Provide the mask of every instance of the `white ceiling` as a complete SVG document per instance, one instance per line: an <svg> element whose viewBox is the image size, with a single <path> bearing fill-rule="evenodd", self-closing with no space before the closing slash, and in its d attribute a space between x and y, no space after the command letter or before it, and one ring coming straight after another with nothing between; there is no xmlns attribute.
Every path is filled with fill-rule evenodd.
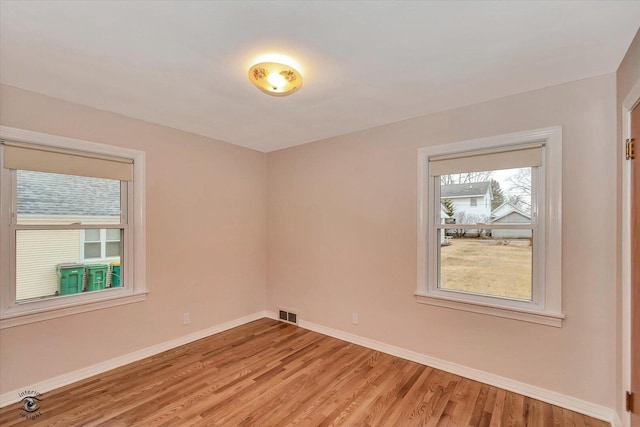
<svg viewBox="0 0 640 427"><path fill-rule="evenodd" d="M161 1L0 1L0 79L1 83L188 131L266 152L421 115L615 71L637 31L640 20L640 2L594 1L493 2L489 1L368 2L364 1ZM305 84L295 95L279 98L266 96L251 84L246 73L256 56L273 52L293 56L301 65Z"/></svg>

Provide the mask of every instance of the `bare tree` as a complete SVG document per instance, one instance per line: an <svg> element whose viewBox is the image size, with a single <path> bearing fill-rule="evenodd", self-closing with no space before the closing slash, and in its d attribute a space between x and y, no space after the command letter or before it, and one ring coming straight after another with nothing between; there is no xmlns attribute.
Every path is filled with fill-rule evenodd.
<svg viewBox="0 0 640 427"><path fill-rule="evenodd" d="M518 170L515 174L511 175L507 180L511 184L508 194L508 201L518 207L525 210L530 211L531 209L531 168L523 168Z"/></svg>
<svg viewBox="0 0 640 427"><path fill-rule="evenodd" d="M457 184L470 183L483 182L490 181L493 173L493 171L485 171L483 172L474 172L458 174L444 175L441 176L441 184Z"/></svg>
<svg viewBox="0 0 640 427"><path fill-rule="evenodd" d="M486 216L479 215L473 214L467 214L463 211L462 211L455 214L456 224L463 224L467 225L472 224L478 224L478 236L482 235L483 230L480 226L486 223L488 219ZM460 238L466 236L469 231L468 229L453 229L454 236Z"/></svg>
<svg viewBox="0 0 640 427"><path fill-rule="evenodd" d="M466 224L467 219L464 211L460 212L455 215L456 224ZM466 229L454 229L453 231L455 237L460 238L464 237L466 235L467 231Z"/></svg>
<svg viewBox="0 0 640 427"><path fill-rule="evenodd" d="M524 201L522 196L518 194L509 194L507 198L507 202L520 209L527 210L528 206L530 208Z"/></svg>

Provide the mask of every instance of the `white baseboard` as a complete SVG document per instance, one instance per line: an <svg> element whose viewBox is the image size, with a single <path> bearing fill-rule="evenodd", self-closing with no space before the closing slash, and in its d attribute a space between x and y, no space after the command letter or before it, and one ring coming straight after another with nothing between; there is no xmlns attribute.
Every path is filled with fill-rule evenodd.
<svg viewBox="0 0 640 427"><path fill-rule="evenodd" d="M113 369L160 353L174 348L224 331L268 316L267 312L261 311L202 330L171 340L133 352L84 368L61 375L35 384L30 384L20 389L14 390L0 395L0 408L21 400L19 393L28 390L34 390L40 393L44 393Z"/></svg>
<svg viewBox="0 0 640 427"><path fill-rule="evenodd" d="M299 319L299 326L303 328L385 353L445 371L477 381L520 394L611 423L612 427L622 427L621 419L615 410L570 396L472 368L443 360L360 336ZM267 312L267 317L277 320L276 312Z"/></svg>
<svg viewBox="0 0 640 427"><path fill-rule="evenodd" d="M622 423L617 413L612 409L566 395L472 368L435 358L378 341L299 319L300 327L345 341L445 371L536 399L611 423L612 427L622 427ZM276 312L262 311L177 338L62 375L6 393L0 394L0 408L21 400L18 394L26 390L34 390L44 393L113 369L154 355L259 319L265 317L277 320Z"/></svg>

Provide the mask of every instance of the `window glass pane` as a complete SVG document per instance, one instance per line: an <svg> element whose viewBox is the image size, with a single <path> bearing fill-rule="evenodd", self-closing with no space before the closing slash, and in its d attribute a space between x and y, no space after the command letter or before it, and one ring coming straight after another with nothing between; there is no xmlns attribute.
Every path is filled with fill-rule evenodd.
<svg viewBox="0 0 640 427"><path fill-rule="evenodd" d="M21 301L101 290L113 286L113 267L105 263L80 263L80 237L83 230L77 229L69 230L16 230L16 301ZM100 258L100 243L84 243L85 258ZM114 248L107 247L107 251L111 250L119 260L120 247L118 242ZM119 280L120 268L118 263L116 286L122 286Z"/></svg>
<svg viewBox="0 0 640 427"><path fill-rule="evenodd" d="M502 224L531 223L531 201L532 187L531 182L532 168L510 169L446 175L439 176L440 196L440 224Z"/></svg>
<svg viewBox="0 0 640 427"><path fill-rule="evenodd" d="M444 230L438 230L439 240L438 246L439 258L439 289L464 292L500 297L528 300L532 300L532 231L528 229L494 229L489 236L482 238L465 238L449 237L444 234Z"/></svg>
<svg viewBox="0 0 640 427"><path fill-rule="evenodd" d="M82 230L78 229L64 230L16 230L16 301L21 301L65 295L69 295L100 290L110 286L109 264L86 263L82 264L80 260L81 253L80 238ZM100 243L85 243L85 259L88 251L90 256L100 257Z"/></svg>
<svg viewBox="0 0 640 427"><path fill-rule="evenodd" d="M85 224L120 223L120 181L107 179L68 175L19 170L15 173L17 177L17 224L67 224L80 223Z"/></svg>
<svg viewBox="0 0 640 427"><path fill-rule="evenodd" d="M106 257L120 256L120 242L107 242L106 245Z"/></svg>
<svg viewBox="0 0 640 427"><path fill-rule="evenodd" d="M101 244L98 242L94 243L85 243L84 246L84 257L85 259L90 258L100 258L101 256Z"/></svg>
<svg viewBox="0 0 640 427"><path fill-rule="evenodd" d="M85 239L86 242L91 242L100 241L100 230L98 229L88 229L84 231Z"/></svg>
<svg viewBox="0 0 640 427"><path fill-rule="evenodd" d="M119 229L107 229L106 232L106 240L109 241L119 241L120 239L120 234L121 230Z"/></svg>

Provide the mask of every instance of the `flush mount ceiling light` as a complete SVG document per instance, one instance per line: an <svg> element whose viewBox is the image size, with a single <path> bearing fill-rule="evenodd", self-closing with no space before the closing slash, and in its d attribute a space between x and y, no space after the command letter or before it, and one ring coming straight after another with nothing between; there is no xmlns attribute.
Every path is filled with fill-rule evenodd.
<svg viewBox="0 0 640 427"><path fill-rule="evenodd" d="M301 74L293 67L283 64L275 62L263 62L253 65L249 70L248 75L253 84L266 94L274 96L286 96L295 92L301 87L303 82Z"/></svg>

